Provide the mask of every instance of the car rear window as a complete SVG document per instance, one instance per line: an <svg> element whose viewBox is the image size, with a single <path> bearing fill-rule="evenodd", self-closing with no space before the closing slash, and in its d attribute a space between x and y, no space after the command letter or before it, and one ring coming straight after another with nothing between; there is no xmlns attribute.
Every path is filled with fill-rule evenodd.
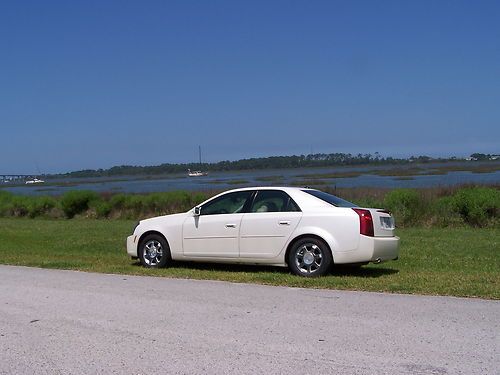
<svg viewBox="0 0 500 375"><path fill-rule="evenodd" d="M306 193L307 193L332 205L338 207L345 207L349 208L356 207L358 206L351 202L350 202L331 194L317 190L301 190Z"/></svg>

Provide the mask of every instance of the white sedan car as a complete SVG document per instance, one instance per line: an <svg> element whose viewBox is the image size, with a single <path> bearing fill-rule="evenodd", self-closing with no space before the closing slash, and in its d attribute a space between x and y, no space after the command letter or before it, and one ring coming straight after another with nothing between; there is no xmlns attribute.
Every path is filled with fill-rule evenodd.
<svg viewBox="0 0 500 375"><path fill-rule="evenodd" d="M399 238L394 235L394 219L387 210L361 208L336 196L315 189L288 187L256 187L231 190L220 194L204 202L187 212L157 217L140 221L127 239L127 251L130 256L138 258L144 267L165 267L172 261L190 261L259 264L289 267L294 274L309 277L319 276L326 273L333 264L365 264L369 262L377 263L398 258Z"/></svg>

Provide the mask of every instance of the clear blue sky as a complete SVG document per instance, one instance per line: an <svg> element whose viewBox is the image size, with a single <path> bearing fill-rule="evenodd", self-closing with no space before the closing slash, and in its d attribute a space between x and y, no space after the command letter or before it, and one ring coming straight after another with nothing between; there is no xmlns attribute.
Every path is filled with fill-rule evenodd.
<svg viewBox="0 0 500 375"><path fill-rule="evenodd" d="M500 1L398 1L235 1L145 1L60 1L0 1L0 173L50 173L127 164L138 165L198 161L198 147L201 143L205 162L262 156L342 152L405 156L425 154L434 156L467 155L473 152L496 153L500 151Z"/></svg>

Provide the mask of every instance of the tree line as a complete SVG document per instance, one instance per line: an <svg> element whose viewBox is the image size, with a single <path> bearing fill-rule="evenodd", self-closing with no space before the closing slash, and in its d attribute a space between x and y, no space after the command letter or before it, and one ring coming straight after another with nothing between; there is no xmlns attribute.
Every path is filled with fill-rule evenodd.
<svg viewBox="0 0 500 375"><path fill-rule="evenodd" d="M454 157L448 158L433 158L425 155L406 158L380 157L379 153L371 154L329 153L316 153L318 154L283 156L276 156L242 159L234 161L225 160L213 163L181 163L177 164L169 163L153 166L139 166L125 165L117 166L107 169L91 169L76 171L58 175L66 177L104 177L123 176L146 175L160 175L167 174L184 173L189 169L193 170L214 171L254 170L269 169L280 169L310 167L351 166L364 165L399 164L418 163L443 162L457 160L461 160Z"/></svg>

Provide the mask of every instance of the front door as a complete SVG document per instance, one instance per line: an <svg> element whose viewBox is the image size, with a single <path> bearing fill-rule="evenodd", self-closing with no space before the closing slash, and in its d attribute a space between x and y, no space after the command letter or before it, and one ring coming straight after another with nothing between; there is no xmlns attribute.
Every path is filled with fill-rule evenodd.
<svg viewBox="0 0 500 375"><path fill-rule="evenodd" d="M183 224L183 252L185 256L194 257L204 257L237 258L239 255L239 234L241 222L245 205L253 193L253 191L241 191L222 195L204 204L201 208L201 214L197 216L188 217Z"/></svg>

